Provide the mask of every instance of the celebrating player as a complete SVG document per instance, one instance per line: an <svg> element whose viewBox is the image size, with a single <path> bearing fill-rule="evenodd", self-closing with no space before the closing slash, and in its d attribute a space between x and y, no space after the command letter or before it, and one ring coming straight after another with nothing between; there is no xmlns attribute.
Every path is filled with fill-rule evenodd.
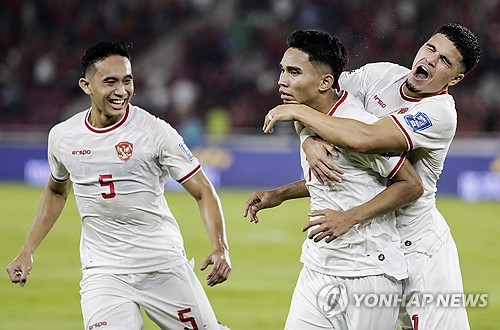
<svg viewBox="0 0 500 330"><path fill-rule="evenodd" d="M312 211L331 208L352 213L355 221L372 220L355 226L340 238L325 236L313 229L318 217L311 216L309 236L315 240L306 239L302 248L301 260L304 264L294 292L286 324L286 329L394 329L397 322L398 306L375 308L355 305L354 294L381 293L401 295L402 289L400 280L407 277L405 261L400 245L400 238L395 225L396 221L393 210L418 198L423 190L420 179L409 162L400 156L388 157L377 155L365 155L347 150L339 150L338 164L346 173L342 185L330 186L320 183L311 173L305 154L301 151L301 162L306 180L289 186L286 190L276 189L280 200L310 196ZM335 84L347 61L347 53L339 40L326 33L313 30L297 30L287 38L288 47L280 64L279 90L285 103L303 103L328 116L355 118L370 123L378 119L364 111L362 104L345 91L336 91L332 88ZM261 201L265 192L256 192L251 195L245 206L244 216L250 215L251 221L259 221L253 206ZM329 293L330 288L338 290L339 301L332 303ZM387 180L382 180L381 176L394 182L387 188Z"/></svg>
<svg viewBox="0 0 500 330"><path fill-rule="evenodd" d="M408 266L409 277L403 285L407 296L427 294L434 295L463 292L463 288L457 249L449 228L436 206L436 183L442 171L445 158L456 129L456 112L453 98L448 93L448 88L460 82L479 61L480 47L476 37L470 30L458 24L449 23L441 26L417 52L411 70L392 63L373 63L341 75L340 85L362 101L366 110L380 118L389 115L370 126L356 120L336 118L322 114L304 105L281 105L269 111L264 124L264 132L272 132L275 122L295 120L306 126L327 141L337 146L367 153L386 151L409 151L409 158L424 184L424 194L416 201L397 211L398 230L401 236ZM432 303L424 304L406 304L407 315L404 328L425 329L469 329L465 307L449 308L439 307ZM331 170L335 167L330 158L324 156L324 150L331 145L312 146L314 139L308 138L302 145L317 177L334 180L336 176ZM328 210L321 210L322 218L317 222L322 226L320 232L325 235L339 236L338 227L343 229L351 222L345 214Z"/></svg>
<svg viewBox="0 0 500 330"><path fill-rule="evenodd" d="M48 153L51 176L45 189L31 229L20 254L8 265L7 270L12 282L24 286L33 265L33 255L58 218L65 204L72 183L82 225L80 252L82 265L81 300L85 329L91 329L99 325L114 329L143 329L141 306L152 320L162 328L178 328L220 329L207 297L186 256L179 227L167 204L164 195L164 185L169 177L178 181L195 198L212 245L212 250L202 263L201 270L214 265L205 280L210 287L223 282L228 278L231 268L221 206L214 188L179 134L168 124L140 108L129 103L134 92L134 85L128 43L101 43L88 49L82 59L83 76L79 81L79 87L90 97L91 107L52 128L49 134Z"/></svg>

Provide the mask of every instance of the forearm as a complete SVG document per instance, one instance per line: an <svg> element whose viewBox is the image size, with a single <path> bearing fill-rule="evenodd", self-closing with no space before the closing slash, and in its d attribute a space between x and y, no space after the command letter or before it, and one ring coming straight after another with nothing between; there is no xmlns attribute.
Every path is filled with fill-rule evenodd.
<svg viewBox="0 0 500 330"><path fill-rule="evenodd" d="M228 251L228 245L225 231L225 227L223 213L220 201L214 190L210 193L206 193L199 199L197 201L201 217L210 240L213 250L224 251Z"/></svg>
<svg viewBox="0 0 500 330"><path fill-rule="evenodd" d="M328 116L322 113L309 108L305 108L300 111L297 111L295 116L297 121L301 122L304 126L308 127L325 140L341 148L346 148L362 152L371 151L368 146L367 142L372 138L370 134L371 125L366 124L355 120Z"/></svg>
<svg viewBox="0 0 500 330"><path fill-rule="evenodd" d="M37 212L34 219L32 226L22 250L21 254L33 254L51 229L59 217L63 209L66 202L69 188L61 191L56 191L52 188L52 184L49 182L42 195Z"/></svg>
<svg viewBox="0 0 500 330"><path fill-rule="evenodd" d="M379 153L389 151L407 151L408 147L405 139L398 127L394 124L390 118L384 118L372 124L367 124L357 120L345 118L332 117L319 112L309 107L303 106L299 111L294 111L294 118L313 131L322 138L332 144L338 147L350 149L362 153Z"/></svg>
<svg viewBox="0 0 500 330"><path fill-rule="evenodd" d="M407 194L408 190L408 186L401 182L396 182L367 202L363 204L345 211L351 213L351 216L355 223L361 223L363 222L393 211L415 200L416 198L414 194Z"/></svg>
<svg viewBox="0 0 500 330"><path fill-rule="evenodd" d="M419 198L423 193L423 185L421 179L408 160L405 160L399 170L392 179L393 183L369 201L359 206L347 211L351 213L356 224L393 211Z"/></svg>
<svg viewBox="0 0 500 330"><path fill-rule="evenodd" d="M275 189L277 196L279 196L282 202L287 200L300 198L309 197L310 196L304 180L300 180L302 181L293 182Z"/></svg>

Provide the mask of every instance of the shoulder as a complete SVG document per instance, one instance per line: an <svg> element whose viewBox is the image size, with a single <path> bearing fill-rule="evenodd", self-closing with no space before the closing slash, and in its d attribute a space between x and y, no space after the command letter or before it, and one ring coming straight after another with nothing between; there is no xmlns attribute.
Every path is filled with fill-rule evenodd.
<svg viewBox="0 0 500 330"><path fill-rule="evenodd" d="M457 115L453 99L450 95L444 94L423 99L411 107L409 111L404 113L391 115L394 119L399 117L413 132L421 132L430 131L443 132L447 131L452 132L456 131L457 121Z"/></svg>
<svg viewBox="0 0 500 330"><path fill-rule="evenodd" d="M366 123L373 123L379 119L377 117L367 112L364 107L363 103L351 94L346 91L343 91L343 100L334 114L335 117L354 119Z"/></svg>
<svg viewBox="0 0 500 330"><path fill-rule="evenodd" d="M131 123L134 127L134 129L140 130L151 136L166 136L164 135L170 136L173 134L177 134L177 132L171 125L171 124L138 106L131 105Z"/></svg>
<svg viewBox="0 0 500 330"><path fill-rule="evenodd" d="M372 74L389 72L392 74L405 74L411 71L407 68L398 64L389 62L374 62L372 63L368 63L356 69L348 71L342 73L343 76L348 77L352 75L359 74Z"/></svg>
<svg viewBox="0 0 500 330"><path fill-rule="evenodd" d="M49 133L49 137L55 138L58 137L63 137L64 135L73 133L84 127L85 123L85 118L88 112L88 109L78 113L67 119L55 125L50 129Z"/></svg>
<svg viewBox="0 0 500 330"><path fill-rule="evenodd" d="M139 129L143 130L148 131L152 128L162 127L166 126L170 127L171 125L164 120L151 113L144 109L138 106L131 105L130 111L131 115L131 123Z"/></svg>
<svg viewBox="0 0 500 330"><path fill-rule="evenodd" d="M418 102L415 106L416 109L422 110L426 110L431 111L437 115L445 116L450 117L456 117L456 111L455 104L454 100L452 96L448 94L442 94L434 96L425 98Z"/></svg>

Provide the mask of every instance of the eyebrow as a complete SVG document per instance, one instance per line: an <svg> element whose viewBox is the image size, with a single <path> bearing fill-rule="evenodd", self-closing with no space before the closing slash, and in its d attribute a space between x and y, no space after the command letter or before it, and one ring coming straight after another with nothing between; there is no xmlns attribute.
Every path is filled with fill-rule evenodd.
<svg viewBox="0 0 500 330"><path fill-rule="evenodd" d="M288 71L293 70L302 72L302 69L300 67L288 65L288 66L283 67L283 66L280 62L280 68L285 69Z"/></svg>
<svg viewBox="0 0 500 330"><path fill-rule="evenodd" d="M112 80L115 81L120 79L114 76L106 76L101 80L106 81ZM133 75L132 74L128 74L124 76L124 79L133 79Z"/></svg>
<svg viewBox="0 0 500 330"><path fill-rule="evenodd" d="M444 56L441 52L440 54L440 58L443 58L448 64L452 65L452 63L449 58L445 55ZM437 51L437 48L432 44L428 42L427 41L426 46L430 47L433 51Z"/></svg>

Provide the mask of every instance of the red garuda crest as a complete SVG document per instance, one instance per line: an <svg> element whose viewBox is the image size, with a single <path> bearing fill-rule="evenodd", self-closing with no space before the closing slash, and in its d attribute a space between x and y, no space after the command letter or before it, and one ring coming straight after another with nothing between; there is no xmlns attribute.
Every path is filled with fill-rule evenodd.
<svg viewBox="0 0 500 330"><path fill-rule="evenodd" d="M131 158L133 150L133 144L129 142L124 141L117 144L115 147L116 153L117 151L117 156L123 161L127 161Z"/></svg>

